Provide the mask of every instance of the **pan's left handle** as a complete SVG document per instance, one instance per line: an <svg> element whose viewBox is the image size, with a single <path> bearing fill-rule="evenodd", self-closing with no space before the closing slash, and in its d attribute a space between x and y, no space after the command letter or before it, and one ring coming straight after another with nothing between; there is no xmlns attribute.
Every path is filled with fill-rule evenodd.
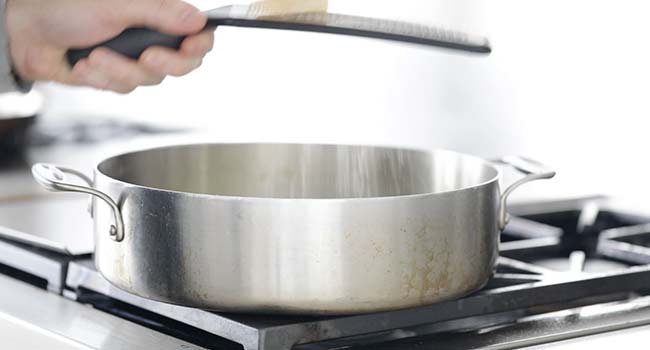
<svg viewBox="0 0 650 350"><path fill-rule="evenodd" d="M36 181L49 191L58 192L76 192L89 194L100 199L110 206L113 213L115 224L110 227L110 235L113 240L120 242L124 239L124 225L122 216L119 207L111 197L102 192L92 188L92 180L84 174L74 169L43 163L39 163L32 166L32 174ZM81 186L68 182L66 174L75 176L81 179L89 185L87 186Z"/></svg>
<svg viewBox="0 0 650 350"><path fill-rule="evenodd" d="M498 216L498 226L500 231L504 230L509 220L509 215L507 211L507 202L508 198L512 192L522 185L537 180L553 178L557 173L541 163L531 159L519 156L507 156L495 161L495 162L505 164L510 166L522 173L526 176L512 184L502 193L500 200Z"/></svg>

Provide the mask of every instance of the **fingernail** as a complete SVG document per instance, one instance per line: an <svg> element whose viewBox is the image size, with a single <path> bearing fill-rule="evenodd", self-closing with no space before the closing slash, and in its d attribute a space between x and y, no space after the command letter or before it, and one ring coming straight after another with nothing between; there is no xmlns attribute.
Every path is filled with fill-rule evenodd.
<svg viewBox="0 0 650 350"><path fill-rule="evenodd" d="M103 66L107 64L108 60L107 54L102 50L104 49L99 48L92 52L90 57L89 59L94 65Z"/></svg>
<svg viewBox="0 0 650 350"><path fill-rule="evenodd" d="M81 81L86 85L92 86L100 89L107 85L109 81L105 74L98 70L96 63L90 63L89 60L83 60L78 63L77 72Z"/></svg>
<svg viewBox="0 0 650 350"><path fill-rule="evenodd" d="M108 84L108 80L103 74L91 71L86 74L85 77L87 84L98 88L103 88Z"/></svg>
<svg viewBox="0 0 650 350"><path fill-rule="evenodd" d="M79 74L85 74L87 73L89 69L88 64L88 60L86 59L82 59L79 61L72 67L73 71L75 71Z"/></svg>
<svg viewBox="0 0 650 350"><path fill-rule="evenodd" d="M200 19L202 15L201 14L198 10L192 7L188 7L188 8L183 9L179 17L181 21L188 23L196 21Z"/></svg>
<svg viewBox="0 0 650 350"><path fill-rule="evenodd" d="M158 55L153 54L149 54L142 58L144 59L145 63L151 66L160 67L163 65L163 62Z"/></svg>

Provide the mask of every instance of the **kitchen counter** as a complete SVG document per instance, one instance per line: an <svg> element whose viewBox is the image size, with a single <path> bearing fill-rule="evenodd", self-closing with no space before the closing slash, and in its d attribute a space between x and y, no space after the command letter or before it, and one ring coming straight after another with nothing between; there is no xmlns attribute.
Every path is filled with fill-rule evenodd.
<svg viewBox="0 0 650 350"><path fill-rule="evenodd" d="M0 337L3 349L50 349L73 350L108 349L162 349L172 350L185 349L189 350L201 348L144 327L48 292L0 274Z"/></svg>

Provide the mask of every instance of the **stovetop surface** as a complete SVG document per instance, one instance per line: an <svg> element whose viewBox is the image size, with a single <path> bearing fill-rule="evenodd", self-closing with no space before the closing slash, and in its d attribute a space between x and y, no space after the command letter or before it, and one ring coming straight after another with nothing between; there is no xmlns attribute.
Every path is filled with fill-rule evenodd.
<svg viewBox="0 0 650 350"><path fill-rule="evenodd" d="M92 232L92 220L88 214L89 199L72 194L58 194L54 195L28 196L23 198L17 198L7 201L0 201L0 238L27 243L60 253L78 256L92 254L94 247L94 242Z"/></svg>
<svg viewBox="0 0 650 350"><path fill-rule="evenodd" d="M502 236L501 255L495 275L484 289L461 299L417 308L372 314L334 317L297 317L227 314L172 305L144 299L122 291L110 285L95 269L90 256L77 257L0 240L0 250L8 252L20 251L23 264L32 265L35 256L53 266L59 266L60 288L58 292L67 298L184 341L209 349L288 349L292 348L335 349L349 348L370 349L424 348L457 349L508 348L528 346L650 323L650 270L650 217L619 210L606 200L598 198L516 206L511 211L516 215ZM57 293L57 288L50 287L57 279L43 277L13 260L9 262L8 254L0 254L0 263L5 265L4 272L20 279L35 275L51 291Z"/></svg>

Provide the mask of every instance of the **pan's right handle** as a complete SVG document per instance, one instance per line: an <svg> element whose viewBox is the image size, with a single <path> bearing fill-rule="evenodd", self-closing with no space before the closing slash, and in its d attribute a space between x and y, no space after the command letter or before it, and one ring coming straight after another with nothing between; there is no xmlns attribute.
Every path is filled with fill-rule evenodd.
<svg viewBox="0 0 650 350"><path fill-rule="evenodd" d="M53 164L37 163L32 168L32 173L36 181L49 191L74 192L89 194L102 200L111 207L113 213L115 224L110 226L110 235L113 240L120 242L124 239L124 225L122 216L118 205L106 194L93 188L91 179L82 173L76 170L64 167L52 165ZM66 174L72 175L78 177L88 184L88 187L73 184L66 181Z"/></svg>
<svg viewBox="0 0 650 350"><path fill-rule="evenodd" d="M508 165L525 175L526 176L511 184L502 194L500 200L498 216L498 226L500 231L504 230L509 220L509 215L507 211L507 202L509 197L512 192L522 185L534 181L544 179L550 179L557 175L555 171L551 170L543 164L529 158L518 156L507 156L495 161L497 163Z"/></svg>

